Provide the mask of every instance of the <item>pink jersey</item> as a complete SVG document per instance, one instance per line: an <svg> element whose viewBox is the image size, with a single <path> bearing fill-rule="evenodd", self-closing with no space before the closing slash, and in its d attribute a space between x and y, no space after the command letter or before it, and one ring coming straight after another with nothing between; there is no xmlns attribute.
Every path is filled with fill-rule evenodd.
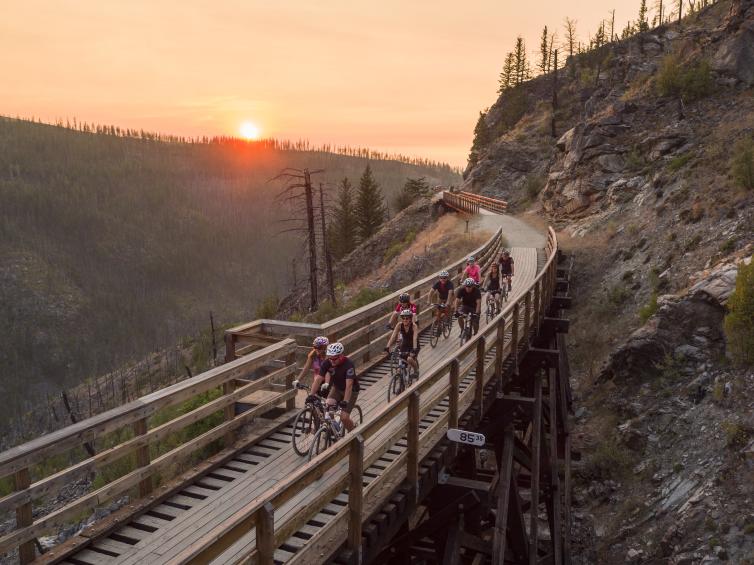
<svg viewBox="0 0 754 565"><path fill-rule="evenodd" d="M470 278L474 279L476 283L480 283L480 275L481 273L479 265L475 263L475 264L467 266L464 272L464 276Z"/></svg>
<svg viewBox="0 0 754 565"><path fill-rule="evenodd" d="M406 306L399 302L396 306L395 311L396 312L400 313L403 309L410 309L413 314L416 314L417 310L416 304L410 302L408 306Z"/></svg>

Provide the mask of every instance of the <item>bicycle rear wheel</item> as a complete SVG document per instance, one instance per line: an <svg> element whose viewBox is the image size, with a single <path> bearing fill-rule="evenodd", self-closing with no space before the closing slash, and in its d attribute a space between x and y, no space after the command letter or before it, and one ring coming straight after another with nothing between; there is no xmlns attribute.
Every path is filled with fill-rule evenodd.
<svg viewBox="0 0 754 565"><path fill-rule="evenodd" d="M330 431L327 426L322 426L315 434L308 453L308 460L310 461L315 457L326 450L330 446L331 442Z"/></svg>
<svg viewBox="0 0 754 565"><path fill-rule="evenodd" d="M439 337L440 329L438 325L438 321L435 319L432 323L430 330L430 334L429 341L432 348L436 347Z"/></svg>
<svg viewBox="0 0 754 565"><path fill-rule="evenodd" d="M295 452L302 457L308 454L314 436L320 425L319 417L315 410L308 405L298 414L294 420L293 427L292 444Z"/></svg>
<svg viewBox="0 0 754 565"><path fill-rule="evenodd" d="M359 425L363 422L363 412L361 407L357 403L354 407L350 415L355 427Z"/></svg>

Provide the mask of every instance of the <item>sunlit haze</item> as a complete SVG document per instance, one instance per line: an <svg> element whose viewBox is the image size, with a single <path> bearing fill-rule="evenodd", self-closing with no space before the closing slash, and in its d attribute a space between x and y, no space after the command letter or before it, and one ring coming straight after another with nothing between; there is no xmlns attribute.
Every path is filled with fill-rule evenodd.
<svg viewBox="0 0 754 565"><path fill-rule="evenodd" d="M510 2L498 0L431 0L366 2L339 0L270 2L259 0L201 2L181 0L106 2L90 0L51 1L4 1L0 29L0 114L53 121L66 118L188 136L223 135L269 137L358 146L445 161L455 165L465 164L478 111L495 101L498 75L506 52L512 49L517 34L524 35L531 58L535 57L543 24L562 36L564 17L576 18L580 41L586 42L615 7L617 31L638 12L638 0L606 3L599 0ZM252 117L257 136L246 135L239 128Z"/></svg>

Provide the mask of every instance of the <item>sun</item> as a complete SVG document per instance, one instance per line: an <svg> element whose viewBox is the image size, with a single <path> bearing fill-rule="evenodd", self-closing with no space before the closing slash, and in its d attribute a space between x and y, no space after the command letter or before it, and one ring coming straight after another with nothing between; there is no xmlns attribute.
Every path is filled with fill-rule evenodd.
<svg viewBox="0 0 754 565"><path fill-rule="evenodd" d="M258 126L251 122L247 121L240 124L240 133L243 138L247 140L255 140L259 138L260 132Z"/></svg>

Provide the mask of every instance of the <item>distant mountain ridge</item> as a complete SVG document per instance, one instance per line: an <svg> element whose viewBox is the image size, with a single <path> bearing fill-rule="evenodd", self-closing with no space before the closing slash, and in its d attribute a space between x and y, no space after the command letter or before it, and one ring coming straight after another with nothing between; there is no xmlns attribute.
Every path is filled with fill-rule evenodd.
<svg viewBox="0 0 754 565"><path fill-rule="evenodd" d="M282 296L290 286L293 264L302 261L301 243L292 236L279 234L283 227L278 221L291 213L274 199L282 186L268 181L284 167L326 169L317 180L332 186L345 176L357 181L367 162L366 158L322 152L286 150L245 143L178 143L81 131L13 119L0 119L0 317L2 323L0 356L1 392L8 401L7 418L23 405L22 399L67 387L207 328L210 309L219 325L252 319L256 304L279 289ZM451 169L372 159L368 161L389 203L408 177L425 177L433 184L457 184L461 178Z"/></svg>

